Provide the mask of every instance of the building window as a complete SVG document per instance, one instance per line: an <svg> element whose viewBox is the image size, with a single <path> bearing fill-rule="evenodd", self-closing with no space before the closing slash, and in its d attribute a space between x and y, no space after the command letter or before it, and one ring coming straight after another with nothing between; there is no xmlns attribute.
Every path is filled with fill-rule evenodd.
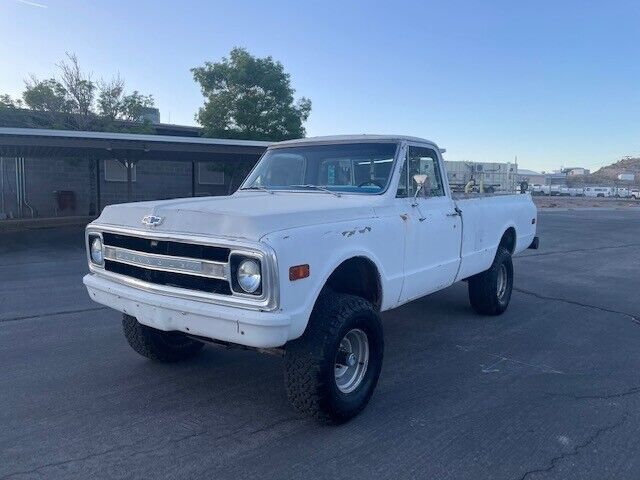
<svg viewBox="0 0 640 480"><path fill-rule="evenodd" d="M198 162L198 183L204 185L225 185L225 174L222 165L210 162Z"/></svg>
<svg viewBox="0 0 640 480"><path fill-rule="evenodd" d="M127 170L125 166L118 161L113 159L109 159L104 161L104 175L105 181L110 182L127 182ZM133 164L131 173L132 181L135 182L136 180L136 166L137 165Z"/></svg>

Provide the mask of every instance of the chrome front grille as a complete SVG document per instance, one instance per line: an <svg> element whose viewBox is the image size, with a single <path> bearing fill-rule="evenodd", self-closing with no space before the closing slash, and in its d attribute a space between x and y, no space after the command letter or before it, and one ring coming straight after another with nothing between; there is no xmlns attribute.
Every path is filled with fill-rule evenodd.
<svg viewBox="0 0 640 480"><path fill-rule="evenodd" d="M106 271L154 284L225 295L231 295L228 258L231 251L227 248L163 240L157 240L103 232L105 268ZM181 253L186 256L175 255ZM212 258L225 260L211 260Z"/></svg>
<svg viewBox="0 0 640 480"><path fill-rule="evenodd" d="M118 233L104 232L103 234L104 244L110 246L138 252L196 259L209 260L225 263L229 262L230 248L202 244L183 242L172 240L158 239L126 235Z"/></svg>
<svg viewBox="0 0 640 480"><path fill-rule="evenodd" d="M90 224L86 231L87 256L90 272L128 286L160 294L224 305L266 311L277 310L279 303L278 273L275 253L271 247L263 243L241 239L213 238L208 236L149 231L95 224ZM259 261L261 266L262 282L260 289L253 295L237 290L232 282L233 268L240 258L253 258ZM93 262L89 252L90 238L100 236L103 246L103 262L99 264Z"/></svg>

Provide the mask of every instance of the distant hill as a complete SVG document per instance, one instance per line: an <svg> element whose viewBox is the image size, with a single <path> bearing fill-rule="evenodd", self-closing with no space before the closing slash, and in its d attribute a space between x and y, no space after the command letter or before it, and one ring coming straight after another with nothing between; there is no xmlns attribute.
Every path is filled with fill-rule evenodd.
<svg viewBox="0 0 640 480"><path fill-rule="evenodd" d="M629 156L609 165L604 167L593 173L594 177L599 177L599 178L616 180L618 175L622 173L631 173L636 175L636 180L640 175L640 157L629 157Z"/></svg>
<svg viewBox="0 0 640 480"><path fill-rule="evenodd" d="M567 184L578 186L585 185L608 185L612 186L633 185L640 185L640 157L633 157L627 156L620 160L615 162L610 165L603 167L589 175L583 175L567 178ZM622 173L631 173L635 175L635 182L618 181L618 175Z"/></svg>

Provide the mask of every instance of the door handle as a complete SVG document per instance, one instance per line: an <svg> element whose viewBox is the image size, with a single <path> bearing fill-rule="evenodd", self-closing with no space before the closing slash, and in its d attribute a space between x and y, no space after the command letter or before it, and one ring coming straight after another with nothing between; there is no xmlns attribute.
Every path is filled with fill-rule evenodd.
<svg viewBox="0 0 640 480"><path fill-rule="evenodd" d="M449 212L451 213L447 213L446 216L450 217L454 217L459 215L459 213L457 212Z"/></svg>

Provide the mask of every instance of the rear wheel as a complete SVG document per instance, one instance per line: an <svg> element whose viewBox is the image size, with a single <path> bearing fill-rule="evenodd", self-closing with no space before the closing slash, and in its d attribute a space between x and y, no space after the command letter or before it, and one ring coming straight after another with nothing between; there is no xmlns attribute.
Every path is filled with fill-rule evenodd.
<svg viewBox="0 0 640 480"><path fill-rule="evenodd" d="M309 325L302 337L287 344L285 356L285 384L290 403L301 412L325 422L342 423L357 415L367 404L377 384L383 357L383 338L382 325L378 314L372 304L357 296L333 293L325 293L319 298L309 321Z"/></svg>
<svg viewBox="0 0 640 480"><path fill-rule="evenodd" d="M472 308L478 313L485 315L500 315L507 309L510 299L513 287L513 280L514 276L512 260L510 252L505 247L499 247L491 267L487 270L470 278L468 284L469 297Z"/></svg>
<svg viewBox="0 0 640 480"><path fill-rule="evenodd" d="M139 354L155 361L162 362L174 362L186 359L191 357L198 353L204 344L189 337L181 332L173 331L164 331L149 327L138 322L136 318L127 314L123 314L123 330L128 343Z"/></svg>

